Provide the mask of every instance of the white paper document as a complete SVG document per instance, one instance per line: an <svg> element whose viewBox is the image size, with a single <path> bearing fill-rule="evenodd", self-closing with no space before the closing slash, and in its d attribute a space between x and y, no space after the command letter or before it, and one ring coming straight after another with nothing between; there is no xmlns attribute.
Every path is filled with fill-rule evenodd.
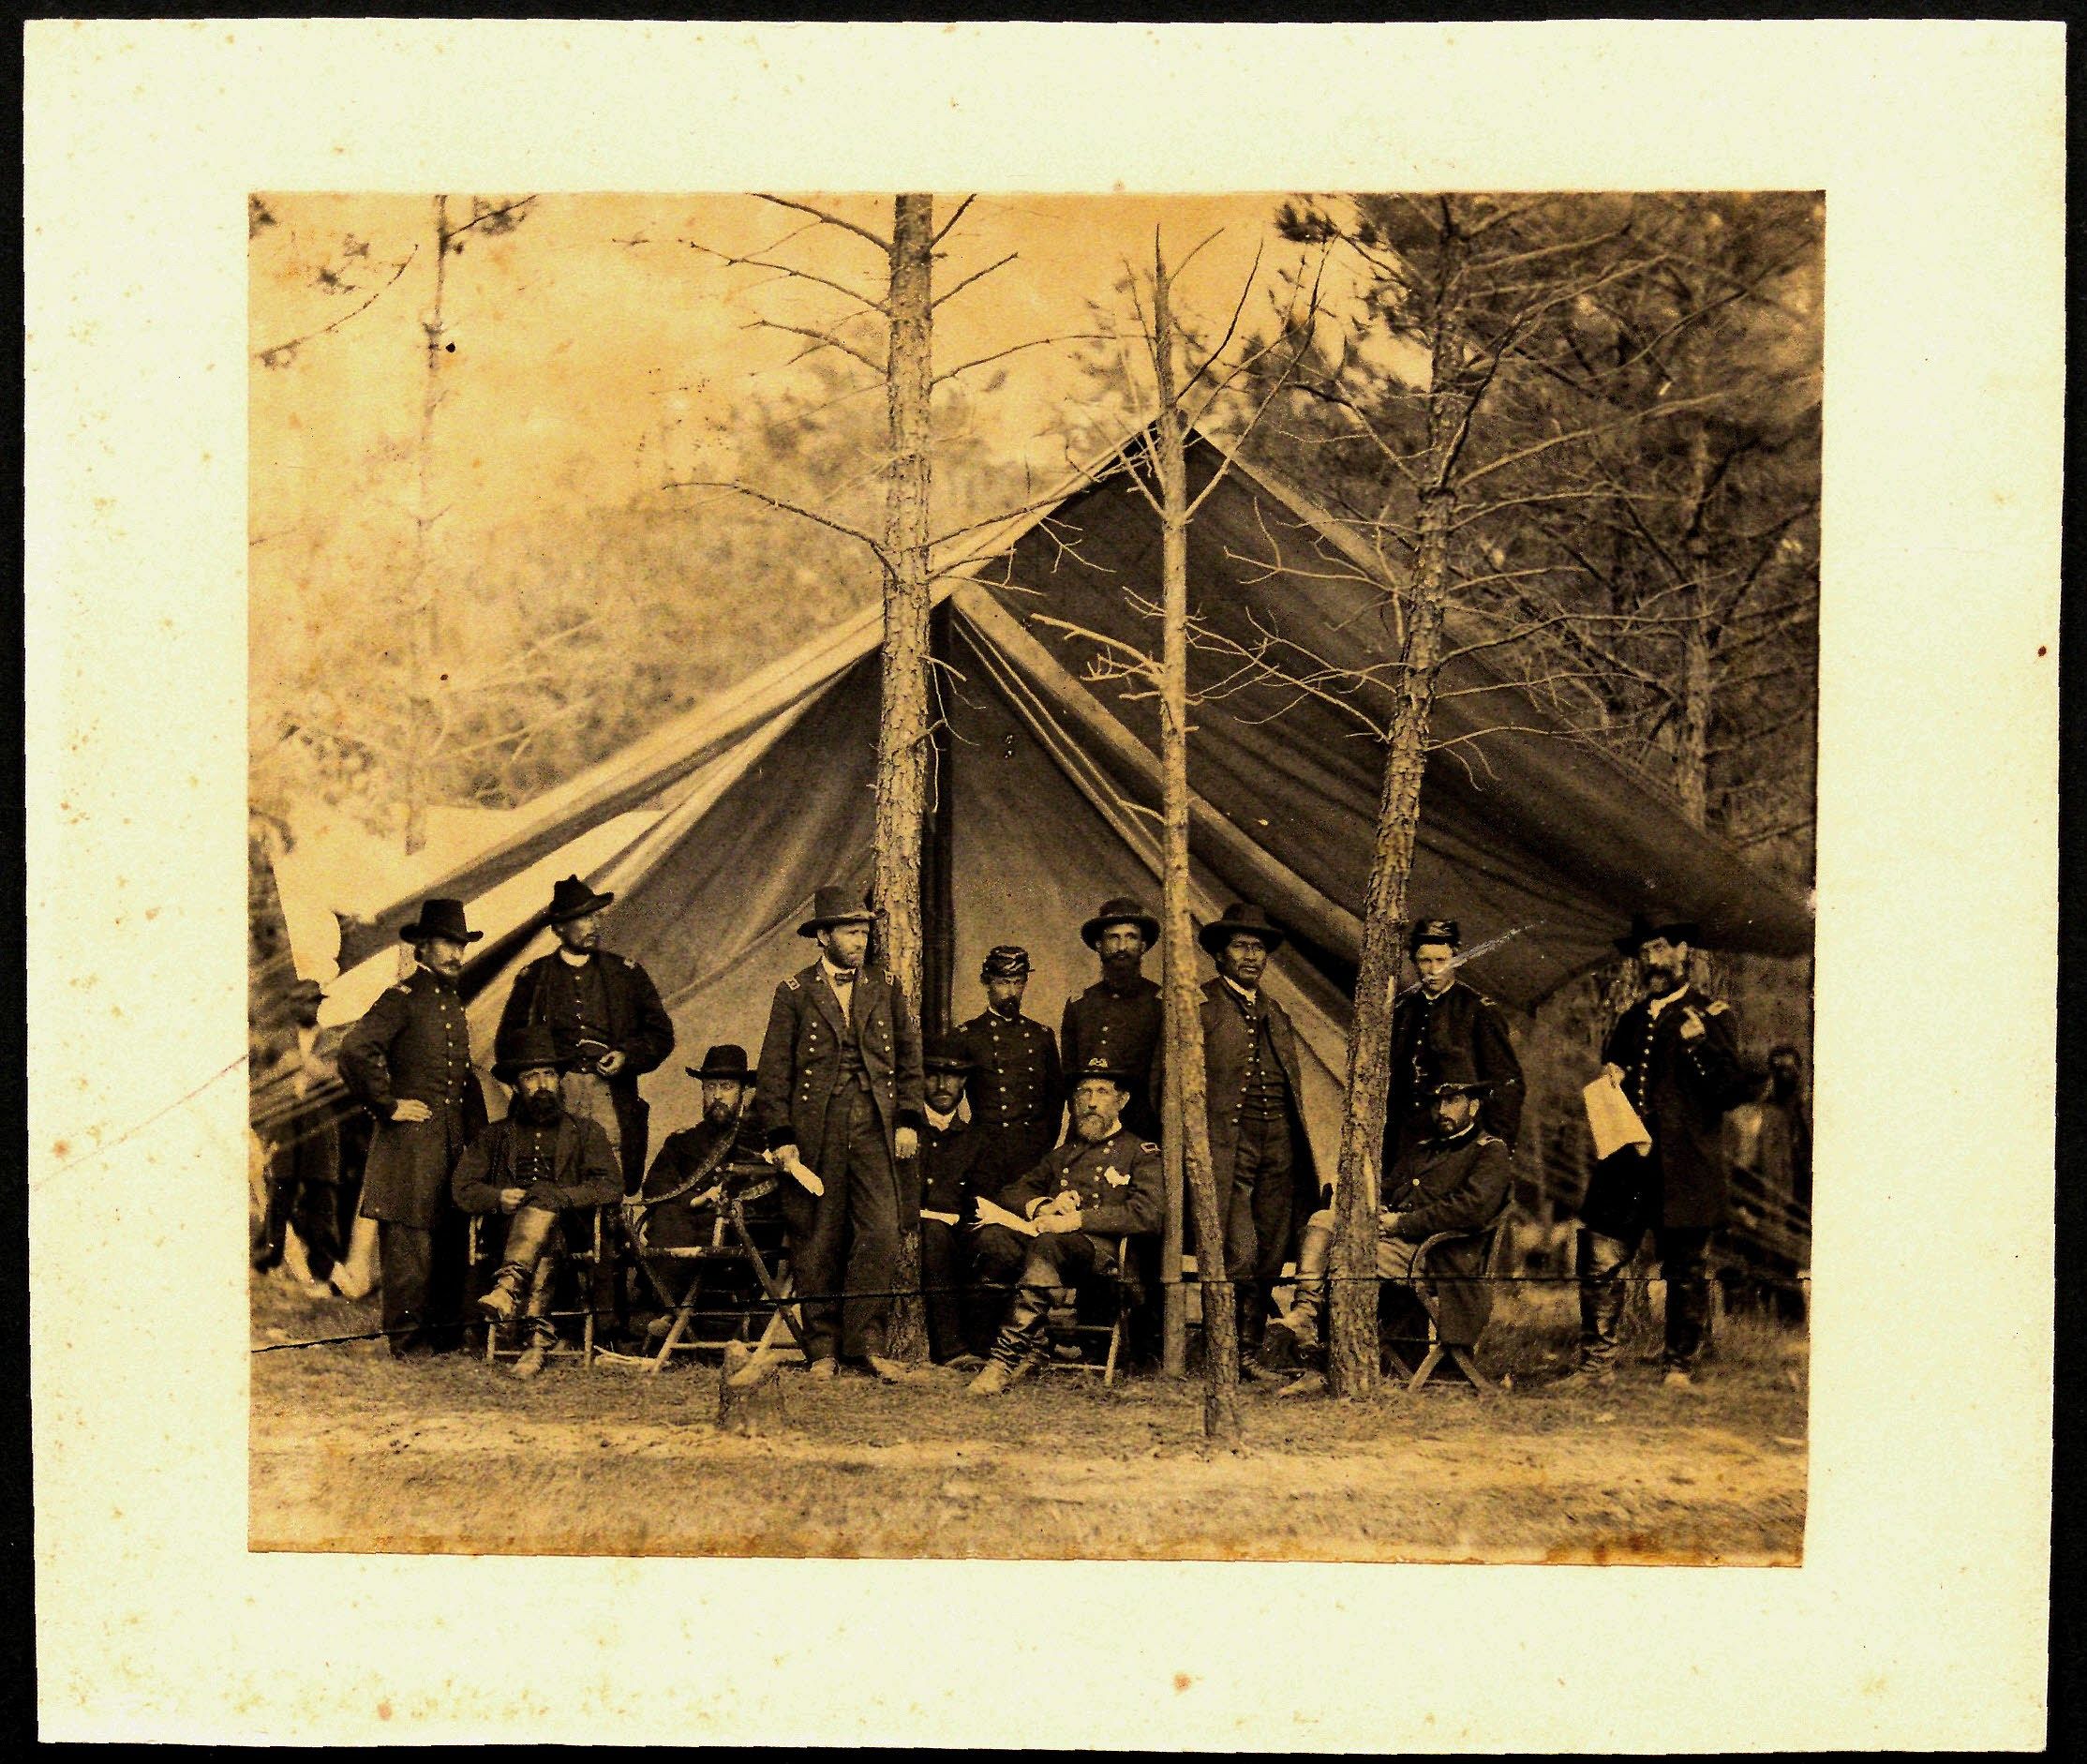
<svg viewBox="0 0 2087 1764"><path fill-rule="evenodd" d="M1651 1137L1621 1087L1611 1075L1605 1072L1584 1087L1583 1096L1597 1159L1605 1159L1629 1146L1643 1154L1650 1149Z"/></svg>

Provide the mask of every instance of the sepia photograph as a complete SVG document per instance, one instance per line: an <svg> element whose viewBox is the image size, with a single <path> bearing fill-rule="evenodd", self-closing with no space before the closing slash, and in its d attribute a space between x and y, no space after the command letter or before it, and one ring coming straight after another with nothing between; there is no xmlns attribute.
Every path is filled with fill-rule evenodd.
<svg viewBox="0 0 2087 1764"><path fill-rule="evenodd" d="M1806 1519L1814 786L1826 202L1820 191L1301 192L1227 195L255 193L249 195L250 1544L266 1550L1798 1564Z"/></svg>
<svg viewBox="0 0 2087 1764"><path fill-rule="evenodd" d="M202 1745L648 1744L1316 1754L2005 1749L2051 1744L2060 640L2065 310L2065 27L1978 20L1097 24L394 19L32 20L23 36L26 1306L37 1738Z"/></svg>

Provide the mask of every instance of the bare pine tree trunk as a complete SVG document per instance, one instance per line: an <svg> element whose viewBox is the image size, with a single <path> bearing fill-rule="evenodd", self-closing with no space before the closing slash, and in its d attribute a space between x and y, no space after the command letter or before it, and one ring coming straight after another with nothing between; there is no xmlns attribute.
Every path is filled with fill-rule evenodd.
<svg viewBox="0 0 2087 1764"><path fill-rule="evenodd" d="M890 268L887 389L891 453L887 502L882 699L873 843L873 886L883 963L918 1021L922 1018L922 852L931 729L927 673L930 629L929 558L931 456L932 200L928 194L897 196ZM895 1305L889 1351L902 1359L917 1353L921 1337L917 1220L903 1219L898 1286L903 1294Z"/></svg>
<svg viewBox="0 0 2087 1764"><path fill-rule="evenodd" d="M1429 470L1419 508L1419 549L1409 592L1400 681L1390 726L1359 964L1334 1208L1336 1228L1331 1266L1329 1383L1338 1397L1363 1397L1374 1391L1379 1378L1377 1228L1389 1077L1392 1019L1441 642L1449 535L1456 500L1450 481L1468 416L1469 396L1458 389L1463 365L1460 331L1452 315L1462 241L1446 236L1436 289L1431 382L1428 398Z"/></svg>
<svg viewBox="0 0 2087 1764"><path fill-rule="evenodd" d="M443 308L450 242L446 194L434 197L436 250L434 299L423 322L426 359L418 444L414 538L407 595L410 717L406 755L406 851L410 856L425 846L428 800L432 792L432 765L440 721L437 702L440 645L439 604L432 566L433 531L441 512L435 506L435 436L445 355Z"/></svg>
<svg viewBox="0 0 2087 1764"><path fill-rule="evenodd" d="M1180 1122L1186 1191L1195 1208L1198 1270L1201 1285L1205 1367L1204 1430L1206 1438L1228 1444L1239 1442L1237 1295L1226 1279L1224 1233L1211 1159L1205 1068L1190 906L1188 774L1187 580L1188 506L1183 419L1179 402L1168 272L1155 239L1154 358L1158 389L1157 465L1162 504L1163 641L1159 694L1163 792L1162 929L1164 1024L1169 1119Z"/></svg>

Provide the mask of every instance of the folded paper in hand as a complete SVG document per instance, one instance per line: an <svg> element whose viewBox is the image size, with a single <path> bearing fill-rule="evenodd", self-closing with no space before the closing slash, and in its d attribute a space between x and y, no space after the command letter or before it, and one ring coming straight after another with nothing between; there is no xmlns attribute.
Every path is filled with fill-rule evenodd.
<svg viewBox="0 0 2087 1764"><path fill-rule="evenodd" d="M1619 1084L1606 1071L1584 1087L1583 1097L1597 1159L1605 1159L1629 1146L1643 1154L1650 1149L1652 1138Z"/></svg>
<svg viewBox="0 0 2087 1764"><path fill-rule="evenodd" d="M998 1205L983 1195L977 1198L977 1212L980 1224L997 1224L1021 1234L1034 1237L1039 1234L1037 1228L1034 1223Z"/></svg>
<svg viewBox="0 0 2087 1764"><path fill-rule="evenodd" d="M824 1195L824 1181L808 1166L799 1159L794 1159L783 1166L792 1177L812 1196Z"/></svg>

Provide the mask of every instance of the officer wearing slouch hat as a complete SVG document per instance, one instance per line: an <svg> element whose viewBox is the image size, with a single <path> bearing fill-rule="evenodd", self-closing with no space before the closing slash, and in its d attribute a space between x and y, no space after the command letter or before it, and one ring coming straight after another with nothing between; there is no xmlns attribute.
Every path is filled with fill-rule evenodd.
<svg viewBox="0 0 2087 1764"><path fill-rule="evenodd" d="M377 1122L365 1169L361 1216L378 1222L382 1319L394 1356L401 1357L459 1346L466 1252L463 1222L450 1197L453 1166L488 1122L484 1095L471 1063L468 1024L457 987L469 945L484 935L469 928L462 901L431 897L399 935L415 949L416 964L410 976L386 990L342 1040L338 1060L342 1080Z"/></svg>
<svg viewBox="0 0 2087 1764"><path fill-rule="evenodd" d="M818 940L819 958L778 984L759 1059L755 1104L770 1154L786 1171L808 1169L821 1186L815 1196L794 1175L783 1190L798 1291L828 1294L844 1277L846 1301L809 1300L804 1307L811 1375L823 1381L835 1375L840 1355L863 1362L885 1382L902 1382L908 1372L885 1353L902 1223L911 1208L902 1199L899 1172L916 1158L923 1117L922 1042L912 1010L887 975L864 964L874 917L859 894L839 887L820 887L798 934Z"/></svg>
<svg viewBox="0 0 2087 1764"><path fill-rule="evenodd" d="M1162 1072L1163 1012L1159 986L1140 973L1142 958L1158 941L1159 922L1135 897L1111 897L1081 927L1081 938L1100 960L1101 978L1065 1005L1058 1044L1065 1072L1078 1075L1099 1056L1124 1074L1130 1095L1123 1114L1125 1126L1150 1139L1158 1137Z"/></svg>
<svg viewBox="0 0 2087 1764"><path fill-rule="evenodd" d="M566 1067L561 1089L568 1112L601 1125L617 1155L626 1194L637 1190L646 1168L648 1113L637 1081L659 1067L674 1050L675 1029L651 979L640 964L601 948L601 916L616 898L613 892L595 892L574 875L557 883L545 915L560 947L518 971L496 1035L495 1052L500 1054L526 1024L544 1024L552 1031Z"/></svg>
<svg viewBox="0 0 2087 1764"><path fill-rule="evenodd" d="M999 1188L1028 1172L1058 1141L1066 1100L1057 1041L1050 1028L1021 1011L1031 967L1028 952L1017 945L993 947L981 966L980 979L988 994L988 1009L958 1026L953 1035L973 1065L966 1084L972 1132L976 1139L975 1181L996 1197Z"/></svg>

